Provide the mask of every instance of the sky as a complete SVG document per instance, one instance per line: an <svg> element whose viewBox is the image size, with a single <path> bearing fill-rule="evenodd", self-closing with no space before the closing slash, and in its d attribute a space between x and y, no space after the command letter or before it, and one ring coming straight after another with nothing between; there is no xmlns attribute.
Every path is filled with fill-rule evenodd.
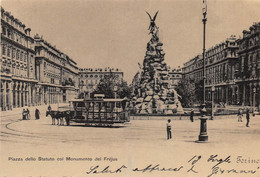
<svg viewBox="0 0 260 177"><path fill-rule="evenodd" d="M31 34L33 36L37 33L50 43L69 56L82 68L102 68L109 67L120 68L124 73L124 79L130 83L138 69L138 62L142 64L145 55L147 43L150 39L148 28L150 21L146 11L153 15L159 10L155 23L159 28L160 39L163 43L163 49L165 53L165 62L172 68L176 68L202 52L203 43L202 0L0 0L3 8L17 18L28 27L32 29ZM207 15L206 34L206 49L214 46L219 43L224 41L233 34L242 37L242 31L247 30L255 22L260 22L260 0L207 0L207 7L208 11Z"/></svg>

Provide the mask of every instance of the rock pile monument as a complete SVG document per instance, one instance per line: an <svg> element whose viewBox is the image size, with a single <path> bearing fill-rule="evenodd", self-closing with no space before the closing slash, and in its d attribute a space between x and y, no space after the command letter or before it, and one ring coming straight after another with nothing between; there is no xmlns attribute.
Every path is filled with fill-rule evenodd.
<svg viewBox="0 0 260 177"><path fill-rule="evenodd" d="M154 113L165 114L181 113L183 110L179 100L178 99L179 95L177 93L174 89L170 87L168 76L169 68L164 61L165 54L162 47L163 43L159 39L159 27L156 26L155 22L158 12L158 10L152 19L148 11L147 13L150 19L149 34L151 37L150 41L147 44L147 49L145 57L144 56L143 66L139 65L140 68L139 73L138 83L136 85L134 93L135 93L135 97L133 99L137 113L144 114L150 114Z"/></svg>

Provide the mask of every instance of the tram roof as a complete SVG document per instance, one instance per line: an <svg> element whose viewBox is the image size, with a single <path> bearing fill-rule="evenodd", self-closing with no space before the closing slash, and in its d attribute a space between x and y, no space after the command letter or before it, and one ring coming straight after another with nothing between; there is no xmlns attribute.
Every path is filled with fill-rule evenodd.
<svg viewBox="0 0 260 177"><path fill-rule="evenodd" d="M73 99L69 101L72 102L84 102L82 101L90 102L94 102L92 101L97 102L121 102L127 99L124 99L126 98L120 99L109 98L101 99L96 98L90 99L92 98L88 99Z"/></svg>

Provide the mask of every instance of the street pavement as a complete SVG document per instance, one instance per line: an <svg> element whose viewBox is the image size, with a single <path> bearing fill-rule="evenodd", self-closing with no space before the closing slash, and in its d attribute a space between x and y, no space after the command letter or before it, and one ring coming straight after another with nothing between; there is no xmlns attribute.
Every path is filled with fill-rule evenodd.
<svg viewBox="0 0 260 177"><path fill-rule="evenodd" d="M172 117L172 137L171 141L166 139L166 125L168 117L153 118L149 120L131 120L131 122L121 127L114 128L86 127L82 124L76 124L74 123L70 126L65 126L51 125L51 117L45 117L46 107L40 108L41 114L40 120L21 120L20 113L1 116L1 131L0 133L1 147L0 176L15 177L33 177L46 176L50 177L87 176L161 176L208 177L215 170L214 176L223 176L260 177L260 171L258 167L260 166L260 116L251 117L250 123L250 127L245 127L246 121L244 115L243 122L237 122L237 115L216 117L215 120L208 120L207 124L209 141L204 143L197 143L200 127L200 120L196 116L194 122L190 122L188 119L180 120L176 117ZM158 169L151 172L137 172L132 170L135 168L144 168L151 164L155 166L159 164L160 167L170 168L183 166L179 171L171 172L167 171L159 172ZM219 171L212 167L220 162L226 160L216 166L226 170L235 169L240 173ZM111 171L95 174L89 169L98 166L97 170L101 171L108 166ZM256 170L256 173L242 173L238 170ZM111 173L123 165L125 166L120 172ZM79 160L66 160L66 157L79 158L84 158ZM245 163L240 163L240 158L245 158ZM49 158L49 160L42 160L38 157ZM208 158L212 155L218 155L212 159ZM199 157L198 161L194 161ZM35 162L32 158L36 158Z"/></svg>

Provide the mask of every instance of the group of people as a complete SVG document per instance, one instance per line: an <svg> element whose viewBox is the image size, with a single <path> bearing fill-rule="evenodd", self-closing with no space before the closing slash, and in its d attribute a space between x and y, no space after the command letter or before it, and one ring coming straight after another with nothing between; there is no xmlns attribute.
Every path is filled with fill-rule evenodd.
<svg viewBox="0 0 260 177"><path fill-rule="evenodd" d="M27 108L28 109L23 109L22 115L22 119L24 120L28 120L32 118L31 117L29 109ZM35 111L35 118L36 120L40 119L40 113L39 109L36 108Z"/></svg>
<svg viewBox="0 0 260 177"><path fill-rule="evenodd" d="M172 125L171 124L171 119L168 119L166 126L167 134L167 139L171 139L172 138L171 129ZM243 122L242 118L244 113L242 109L240 108L239 107L237 115L238 117L238 122ZM249 127L250 117L250 111L248 107L246 110L246 118L247 122L246 123L246 127ZM193 122L194 122L194 111L195 110L191 109L190 117L190 121ZM253 115L254 117L254 114Z"/></svg>
<svg viewBox="0 0 260 177"><path fill-rule="evenodd" d="M243 122L242 119L243 115L243 111L240 107L238 110L238 115L237 113L238 117L238 122ZM250 111L248 107L246 110L246 119L247 121L246 126L249 127L250 117ZM194 122L194 111L195 110L191 109L190 117L190 121L193 122Z"/></svg>

